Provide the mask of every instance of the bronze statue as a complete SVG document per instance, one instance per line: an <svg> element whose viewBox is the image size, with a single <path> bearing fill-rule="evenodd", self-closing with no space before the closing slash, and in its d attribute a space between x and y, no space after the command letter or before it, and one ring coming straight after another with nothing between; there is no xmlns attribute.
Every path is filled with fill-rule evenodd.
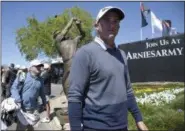
<svg viewBox="0 0 185 131"><path fill-rule="evenodd" d="M73 56L76 51L77 47L78 44L80 40L81 40L85 37L85 33L82 30L81 26L81 22L80 20L76 18L72 18L66 26L62 31L55 31L53 35L54 40L56 41L56 45L60 55L63 59L64 67L64 74L62 79L63 89L64 92L67 98L68 94L68 90L69 86L68 79L71 65L72 59ZM68 37L67 38L67 34L72 26L72 25L75 21L75 23L80 33L80 35L79 35L73 39L72 39Z"/></svg>

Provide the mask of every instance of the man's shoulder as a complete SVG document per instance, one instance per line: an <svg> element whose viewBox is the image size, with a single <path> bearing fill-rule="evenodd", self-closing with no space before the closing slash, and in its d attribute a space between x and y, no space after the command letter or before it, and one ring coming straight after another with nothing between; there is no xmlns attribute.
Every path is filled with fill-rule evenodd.
<svg viewBox="0 0 185 131"><path fill-rule="evenodd" d="M88 59L93 55L94 49L96 45L95 44L97 43L91 42L89 43L84 45L77 49L77 50L74 56L75 59Z"/></svg>
<svg viewBox="0 0 185 131"><path fill-rule="evenodd" d="M80 50L88 52L93 52L93 50L97 48L97 43L96 43L93 41L90 42L84 45L77 50L82 51Z"/></svg>
<svg viewBox="0 0 185 131"><path fill-rule="evenodd" d="M25 82L33 81L35 79L31 76L30 72L26 73L25 74Z"/></svg>
<svg viewBox="0 0 185 131"><path fill-rule="evenodd" d="M26 72L25 79L26 84L27 82L30 83L28 82L33 82L38 81L43 82L43 78L41 76L35 77L32 76L30 72L28 72L27 74Z"/></svg>

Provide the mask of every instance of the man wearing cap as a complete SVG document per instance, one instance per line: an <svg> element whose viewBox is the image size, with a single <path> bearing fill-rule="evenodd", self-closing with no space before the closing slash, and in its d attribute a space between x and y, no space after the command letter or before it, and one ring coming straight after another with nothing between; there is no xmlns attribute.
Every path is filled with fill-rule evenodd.
<svg viewBox="0 0 185 131"><path fill-rule="evenodd" d="M115 47L115 38L119 30L120 26L120 22L125 16L124 12L120 9L116 7L109 6L100 10L97 16L94 26L96 30L97 34L94 40L90 43L80 48L75 55L72 61L72 64L69 76L69 80L68 105L69 119L71 130L98 131L105 131L109 130L114 131L128 131L128 119L127 121L128 110L131 112L135 120L137 126L139 130L148 130L146 126L143 121L142 116L136 102L131 85L126 57L125 52ZM81 128L81 124L83 125Z"/></svg>
<svg viewBox="0 0 185 131"><path fill-rule="evenodd" d="M14 83L13 83L11 91L12 95L11 97L15 99L15 102L22 106L21 107L21 108L24 112L32 114L35 114L35 116L38 116L38 104L37 100L40 95L41 98L44 106L45 105L46 107L46 98L44 93L43 80L40 76L41 71L41 67L44 65L38 60L32 60L30 64L31 66L28 73L27 72L26 78L22 87L19 86L19 82L17 77ZM17 130L31 130L33 129L32 125L29 125L25 126L19 121L17 125Z"/></svg>

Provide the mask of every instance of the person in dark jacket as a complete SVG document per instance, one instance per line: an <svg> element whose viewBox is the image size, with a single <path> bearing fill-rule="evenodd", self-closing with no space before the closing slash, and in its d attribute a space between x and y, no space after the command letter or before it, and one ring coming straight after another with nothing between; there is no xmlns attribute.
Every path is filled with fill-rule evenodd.
<svg viewBox="0 0 185 131"><path fill-rule="evenodd" d="M47 117L44 118L40 121L43 122L50 122L50 107L49 100L51 93L51 74L50 70L51 72L51 68L50 64L46 63L44 63L44 69L41 74L42 79L43 77L44 83L44 91L46 98L47 103L48 103L46 107Z"/></svg>
<svg viewBox="0 0 185 131"><path fill-rule="evenodd" d="M13 83L16 78L16 73L14 68L14 64L12 63L11 62L10 67L4 67L2 77L2 84L3 92L2 90L3 94L2 94L4 98L6 98L10 97L11 93L10 94L10 89Z"/></svg>

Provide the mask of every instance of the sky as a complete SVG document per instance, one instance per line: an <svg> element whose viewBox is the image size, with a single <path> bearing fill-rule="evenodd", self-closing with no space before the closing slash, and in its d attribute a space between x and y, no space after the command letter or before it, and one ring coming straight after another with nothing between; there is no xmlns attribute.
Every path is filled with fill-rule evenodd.
<svg viewBox="0 0 185 131"><path fill-rule="evenodd" d="M16 30L22 27L27 26L26 18L34 15L40 22L44 21L50 16L54 16L57 14L61 14L65 9L70 8L77 6L85 10L91 14L94 20L100 9L106 6L116 6L122 9L125 13L125 19L121 22L120 29L115 41L117 45L129 42L139 41L141 39L140 35L141 25L140 2L123 2L125 1L113 2L108 1L100 2L96 1L92 2L83 1L79 2L75 1L76 2L69 2L71 1L65 2L60 1L52 2L49 1L45 2L38 2L34 1L26 2L10 2L6 1L1 3L1 46L1 50L2 54L1 63L9 65L11 63L28 66L29 64L21 54L16 44ZM184 2L143 2L145 6L152 10L157 17L161 19L166 19L172 21L172 27L175 27L177 30L177 32L184 33ZM152 38L151 21L150 15L147 18L148 25L142 28L142 37L144 39L148 38ZM156 32L153 37L160 37L162 33ZM46 56L42 55L37 59L44 59Z"/></svg>

